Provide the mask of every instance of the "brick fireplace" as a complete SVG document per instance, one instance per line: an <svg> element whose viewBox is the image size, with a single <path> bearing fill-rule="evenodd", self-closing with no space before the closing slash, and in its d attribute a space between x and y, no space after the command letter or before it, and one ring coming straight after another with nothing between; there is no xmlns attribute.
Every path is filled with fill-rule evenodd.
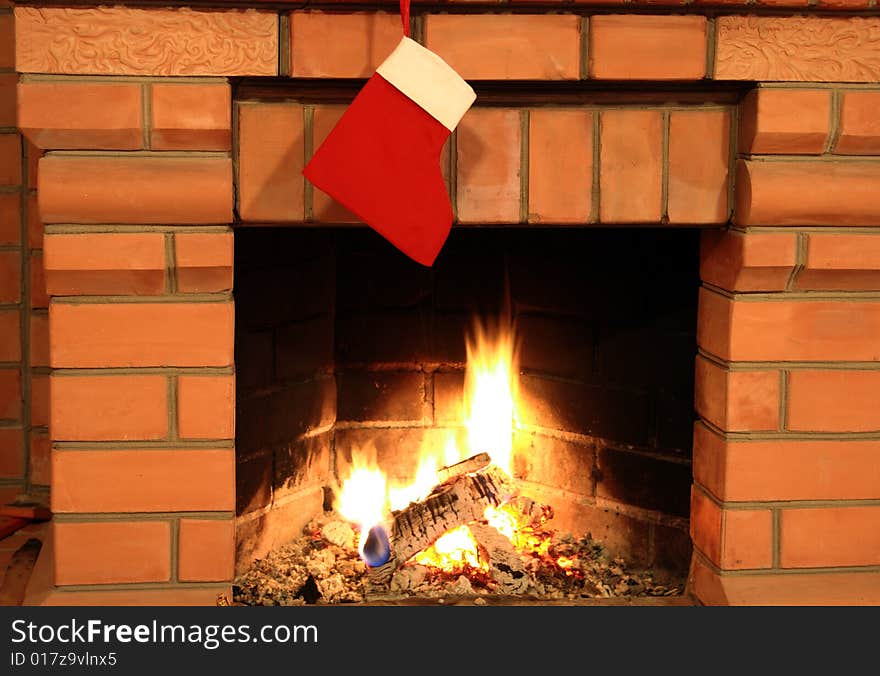
<svg viewBox="0 0 880 676"><path fill-rule="evenodd" d="M591 4L419 5L413 15L413 34L475 86L478 96L441 158L457 225L434 275L403 264L300 173L358 88L401 37L395 7L346 3L326 9L120 6L63 8L47 2L0 9L7 73L17 72L17 125L2 133L3 196L17 196L1 248L5 361L0 363L4 483L51 489L52 533L41 561L48 584L31 601L56 604L214 603L240 567L318 513L348 436L421 434L457 423L442 416L442 392L458 378L460 316L473 309L448 298L477 298L467 284L506 284L532 346L560 346L524 354L523 375L536 416L520 429L518 477L566 497L559 518L584 523L644 559L689 562L688 592L703 604L880 604L880 17L869 1L792 2L627 6L626 10ZM570 326L609 297L625 312L608 343ZM565 269L572 253L603 276L567 306ZM396 320L365 312L355 299L372 289L396 291L378 304ZM651 350L668 356L669 377L659 384L644 375ZM433 346L379 344L384 329L390 342L411 331ZM590 380L614 366L632 377L625 388L614 378ZM49 383L48 415L40 420L35 394ZM428 297L430 323L410 309ZM556 466L570 468L564 479L545 477ZM48 358L40 364L40 336L47 334ZM591 387L600 393L594 400L570 392ZM626 415L620 435L607 422Z"/></svg>

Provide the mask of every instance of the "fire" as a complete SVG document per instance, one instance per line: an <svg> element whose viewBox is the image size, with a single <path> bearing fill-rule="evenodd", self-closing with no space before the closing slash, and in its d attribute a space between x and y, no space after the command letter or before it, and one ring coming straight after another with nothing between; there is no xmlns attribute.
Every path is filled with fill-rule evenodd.
<svg viewBox="0 0 880 676"><path fill-rule="evenodd" d="M437 568L448 573L459 573L468 568L488 572L488 564L480 558L478 545L470 529L466 526L461 526L446 533L434 542L432 546L413 557L414 562L427 566Z"/></svg>
<svg viewBox="0 0 880 676"><path fill-rule="evenodd" d="M488 453L493 463L510 475L512 471L513 428L517 420L516 356L514 331L500 323L490 324L476 323L466 342L467 358L462 408L465 433L465 448L460 447L451 431L443 449L422 448L416 476L411 482L401 485L390 483L380 470L356 458L352 471L343 484L336 508L343 517L359 526L361 534L360 550L362 555L367 533L372 527L389 521L389 509L396 511L428 496L438 482L438 469L483 452ZM413 557L415 562L447 572L460 572L467 568L487 572L488 564L480 558L479 548L469 528L462 526L446 533L429 548ZM520 549L545 554L550 539L545 543L521 523L515 511L503 507L486 509L486 520Z"/></svg>
<svg viewBox="0 0 880 676"><path fill-rule="evenodd" d="M512 440L513 426L517 418L515 374L516 370L514 333L510 330L504 330L500 327L488 328L476 323L473 337L467 338L467 364L465 378L465 424L470 455L482 452L488 453L494 463L506 472L512 475Z"/></svg>

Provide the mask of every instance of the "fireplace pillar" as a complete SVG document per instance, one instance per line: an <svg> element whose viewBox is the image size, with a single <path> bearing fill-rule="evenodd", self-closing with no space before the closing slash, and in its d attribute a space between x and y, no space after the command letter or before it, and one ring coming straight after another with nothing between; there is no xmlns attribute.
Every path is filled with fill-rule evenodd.
<svg viewBox="0 0 880 676"><path fill-rule="evenodd" d="M364 60L393 23L387 14L108 8L57 8L49 4L15 8L19 128L41 152L38 179L49 309L54 577L48 603L212 603L229 589L234 559L234 386L231 222L344 222L350 218L302 180L297 169L314 144L294 128L294 137L267 137L263 159L238 157L229 78L284 76L316 78L365 77ZM476 14L417 16L418 35L472 80L732 81L762 83L739 104L733 211L728 227L704 232L698 341L691 533L695 548L689 590L702 603L880 603L880 233L880 160L878 17L795 16L593 16L577 14L493 17ZM707 173L684 157L681 183L670 184L668 109L657 114L655 160L647 149L640 165L656 181L639 214L628 213L630 182L603 175L602 129L567 120L585 151L582 182L585 194L562 214L536 171L539 143L529 148L529 116L501 114L509 126L472 124L470 140L484 152L460 173L453 154L446 158L447 173L474 186L458 192L458 222L691 225L719 227L727 220L726 198L720 208L718 182L728 183L725 166L710 186L698 182ZM326 105L305 116L315 134L326 134L341 109ZM160 56L137 46L159 33L168 47ZM346 48L365 31L370 35L354 59ZM275 104L281 120L298 103ZM76 28L101 25L103 39ZM256 108L242 114L241 126L261 114ZM125 57L112 47L117 40L132 47ZM640 50L614 51L629 40ZM468 152L459 136L458 160Z"/></svg>

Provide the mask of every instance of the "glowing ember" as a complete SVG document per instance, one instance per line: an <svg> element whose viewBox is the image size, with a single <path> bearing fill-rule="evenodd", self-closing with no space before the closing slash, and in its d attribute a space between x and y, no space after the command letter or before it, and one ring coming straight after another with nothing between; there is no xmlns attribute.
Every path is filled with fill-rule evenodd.
<svg viewBox="0 0 880 676"><path fill-rule="evenodd" d="M480 558L478 545L470 529L466 525L446 532L430 547L414 556L412 561L427 566L437 568L448 573L460 573L470 568L484 572L488 571L488 564Z"/></svg>

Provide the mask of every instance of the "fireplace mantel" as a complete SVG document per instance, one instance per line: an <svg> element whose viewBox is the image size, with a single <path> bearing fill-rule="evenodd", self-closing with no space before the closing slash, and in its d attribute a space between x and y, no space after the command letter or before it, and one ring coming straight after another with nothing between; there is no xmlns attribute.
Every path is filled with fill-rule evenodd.
<svg viewBox="0 0 880 676"><path fill-rule="evenodd" d="M412 34L487 95L464 119L441 160L459 226L694 227L703 229L699 309L690 533L694 547L688 592L702 604L879 604L880 596L880 200L880 15L872 0L669 2L641 3L415 3ZM0 393L25 406L2 415L20 437L22 461L3 477L27 486L52 484L52 585L32 592L30 601L56 604L213 603L230 589L235 551L235 401L233 229L274 224L321 226L352 224L353 217L302 178L301 168L344 110L345 102L401 38L396 3L279 3L254 1L205 3L138 2L137 7L28 3L0 9L7 74L17 76L17 131L0 135L27 170L5 181L20 196L22 236L2 245L29 282L4 296L3 312L16 317L25 343L2 363ZM51 382L47 415L40 419L27 397ZM45 332L49 359L37 364L31 339ZM302 510L321 509L320 489L303 493ZM51 478L29 468L40 452L52 464ZM315 96L336 89L338 100Z"/></svg>

